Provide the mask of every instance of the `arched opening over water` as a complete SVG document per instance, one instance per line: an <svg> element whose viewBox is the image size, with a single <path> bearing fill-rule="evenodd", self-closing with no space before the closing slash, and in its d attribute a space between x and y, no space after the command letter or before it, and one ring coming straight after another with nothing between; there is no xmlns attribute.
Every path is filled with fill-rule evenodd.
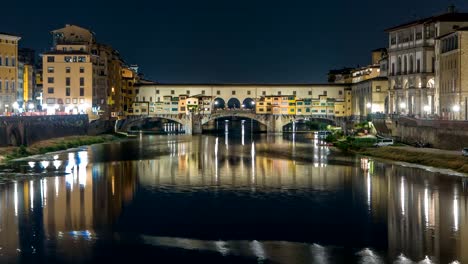
<svg viewBox="0 0 468 264"><path fill-rule="evenodd" d="M241 105L240 101L236 98L232 98L228 100L227 107L230 109L240 109Z"/></svg>
<svg viewBox="0 0 468 264"><path fill-rule="evenodd" d="M220 109L224 109L225 107L225 101L221 98L216 98L213 103L213 110Z"/></svg>
<svg viewBox="0 0 468 264"><path fill-rule="evenodd" d="M251 98L247 98L243 100L242 107L246 109L255 109L255 101Z"/></svg>

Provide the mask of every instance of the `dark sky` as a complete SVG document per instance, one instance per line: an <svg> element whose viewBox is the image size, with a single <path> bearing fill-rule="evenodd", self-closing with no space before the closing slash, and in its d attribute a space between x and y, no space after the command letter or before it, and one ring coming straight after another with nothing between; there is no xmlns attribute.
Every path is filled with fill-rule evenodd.
<svg viewBox="0 0 468 264"><path fill-rule="evenodd" d="M459 11L468 12L468 1L426 0L361 1L339 0L316 1L312 0L212 0L155 0L151 1L131 0L124 4L119 1L59 1L3 1L2 6L0 32L9 32L23 36L19 47L29 47L41 52L47 50L51 45L50 31L62 27L66 24L73 24L88 28L95 32L97 41L111 45L120 52L126 62L130 64L138 64L147 79L167 83L181 82L204 83L283 83L326 82L326 75L329 69L370 64L370 50L387 46L387 36L382 30L408 21L444 12L449 4L454 3Z"/></svg>

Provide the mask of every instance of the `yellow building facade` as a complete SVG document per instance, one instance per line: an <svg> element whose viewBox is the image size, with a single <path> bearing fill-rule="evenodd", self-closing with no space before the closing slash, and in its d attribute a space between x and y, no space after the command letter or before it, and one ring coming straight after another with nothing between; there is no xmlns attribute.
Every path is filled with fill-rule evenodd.
<svg viewBox="0 0 468 264"><path fill-rule="evenodd" d="M0 114L8 114L14 111L13 107L14 107L17 97L18 71L18 43L21 38L20 37L4 33L0 33Z"/></svg>

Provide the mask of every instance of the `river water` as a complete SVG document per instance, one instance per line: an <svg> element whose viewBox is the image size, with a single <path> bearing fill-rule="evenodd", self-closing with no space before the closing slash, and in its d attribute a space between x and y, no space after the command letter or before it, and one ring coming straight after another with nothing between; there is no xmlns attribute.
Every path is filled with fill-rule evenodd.
<svg viewBox="0 0 468 264"><path fill-rule="evenodd" d="M22 160L3 170L1 176L17 179L0 185L0 263L99 263L125 262L142 263L400 263L468 263L468 201L467 178L459 175L338 153L323 145L311 134L277 136L257 135L223 135L218 136L152 135L119 142L115 142Z"/></svg>

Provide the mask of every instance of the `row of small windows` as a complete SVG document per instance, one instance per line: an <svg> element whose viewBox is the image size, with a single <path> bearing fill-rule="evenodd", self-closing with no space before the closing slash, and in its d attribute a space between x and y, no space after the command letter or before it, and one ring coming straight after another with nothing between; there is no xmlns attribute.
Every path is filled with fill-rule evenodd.
<svg viewBox="0 0 468 264"><path fill-rule="evenodd" d="M441 53L443 53L458 49L458 36L456 35L449 37L442 40L441 45Z"/></svg>
<svg viewBox="0 0 468 264"><path fill-rule="evenodd" d="M78 104L78 100L80 104L84 104L85 100L84 98L75 98L69 99L71 98L66 98L65 101L66 104L71 104L69 103ZM57 103L59 104L63 104L63 100L62 99L48 98L47 97L46 103L49 104L53 104Z"/></svg>
<svg viewBox="0 0 468 264"><path fill-rule="evenodd" d="M71 89L70 87L66 87L65 92L65 96L71 96ZM54 87L48 87L47 92L49 94L54 94L55 92L55 91ZM83 91L85 90L84 87L80 87L79 90L79 96L84 96L85 92Z"/></svg>
<svg viewBox="0 0 468 264"><path fill-rule="evenodd" d="M55 78L53 77L49 77L48 76L47 81L49 84L53 84L55 82ZM80 86L84 86L85 84L85 79L84 77L80 77ZM65 79L66 85L70 85L71 81L71 78L70 77L66 77Z"/></svg>
<svg viewBox="0 0 468 264"><path fill-rule="evenodd" d="M48 73L53 73L55 72L55 68L53 67L48 67L47 70ZM84 67L80 67L79 69L79 73L85 73L85 69ZM70 67L66 67L65 69L66 73L71 73L71 69Z"/></svg>
<svg viewBox="0 0 468 264"><path fill-rule="evenodd" d="M7 56L3 57L4 56L0 56L0 66L12 66L12 67L16 66L16 59L15 57L11 57L11 58Z"/></svg>
<svg viewBox="0 0 468 264"><path fill-rule="evenodd" d="M18 42L9 40L1 39L0 39L0 43L8 43L15 44Z"/></svg>
<svg viewBox="0 0 468 264"><path fill-rule="evenodd" d="M219 90L217 90L216 93L217 95L221 95L221 91ZM343 95L343 91L341 90L338 91L339 95ZM327 95L327 91L325 89L323 92L323 95ZM171 94L173 95L175 94L175 90L171 90ZM262 91L262 95L266 96L266 91ZM277 91L278 95L282 95L282 93L281 91ZM156 94L160 94L160 90L156 90ZM190 90L186 90L186 94L190 94ZM236 95L236 91L232 91L232 95ZM251 91L247 91L247 95L251 95ZM312 95L312 91L308 91L308 95ZM293 91L293 95L297 95L297 92L295 91ZM201 91L203 95L205 94L205 90L203 90Z"/></svg>
<svg viewBox="0 0 468 264"><path fill-rule="evenodd" d="M1 80L0 78L0 92L4 91L8 92L9 91L15 91L15 81L12 79L10 83L9 80Z"/></svg>
<svg viewBox="0 0 468 264"><path fill-rule="evenodd" d="M64 56L64 62L86 62L86 56ZM55 56L47 56L47 62L55 62Z"/></svg>

